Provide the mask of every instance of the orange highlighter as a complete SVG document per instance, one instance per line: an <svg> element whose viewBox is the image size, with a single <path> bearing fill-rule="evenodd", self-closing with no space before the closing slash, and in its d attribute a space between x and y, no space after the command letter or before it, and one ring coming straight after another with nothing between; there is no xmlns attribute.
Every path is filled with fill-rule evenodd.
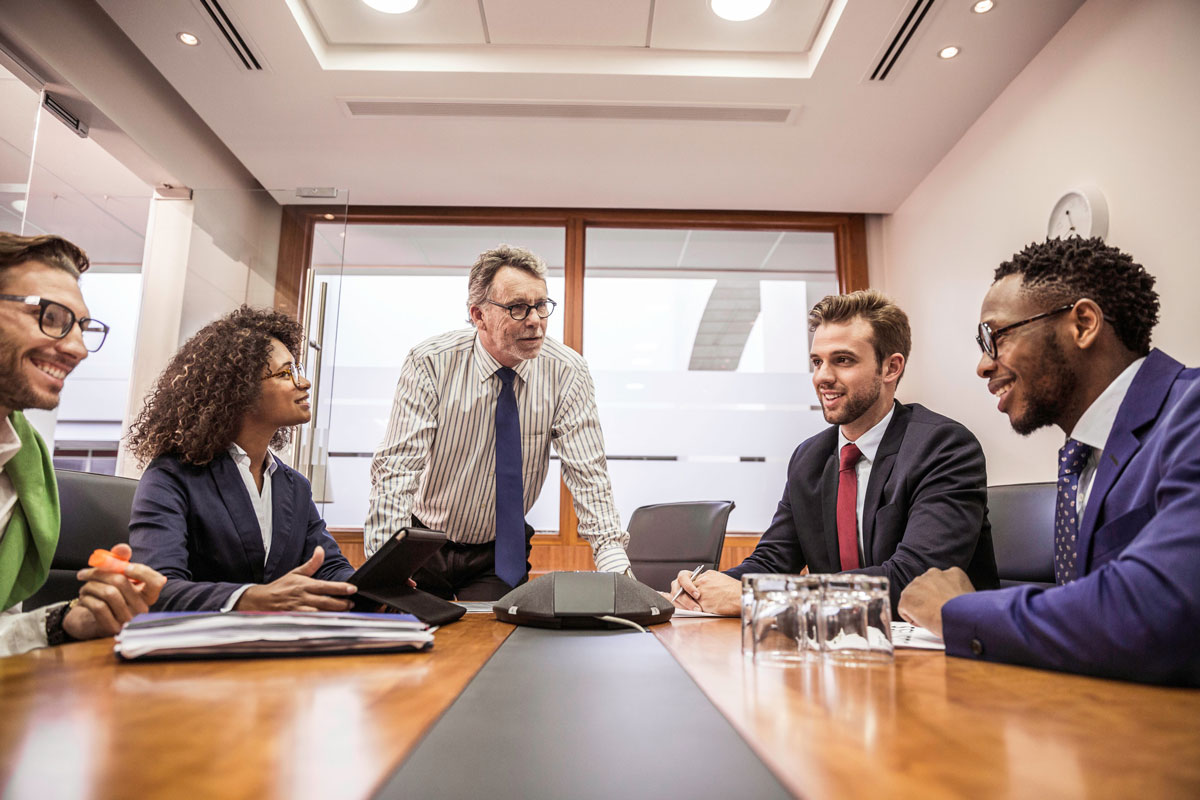
<svg viewBox="0 0 1200 800"><path fill-rule="evenodd" d="M108 550L102 549L95 549L88 560L89 566L105 572L125 574L129 564L128 558L123 558ZM139 585L143 582L133 578L129 580L135 585Z"/></svg>

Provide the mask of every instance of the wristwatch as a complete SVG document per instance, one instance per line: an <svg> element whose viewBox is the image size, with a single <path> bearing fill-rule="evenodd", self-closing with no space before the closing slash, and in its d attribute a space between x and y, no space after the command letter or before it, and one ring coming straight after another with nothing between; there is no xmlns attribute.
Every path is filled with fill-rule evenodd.
<svg viewBox="0 0 1200 800"><path fill-rule="evenodd" d="M45 619L45 628L48 645L52 646L78 641L66 631L63 625L66 616L79 602L77 597L70 601L62 604L50 610Z"/></svg>

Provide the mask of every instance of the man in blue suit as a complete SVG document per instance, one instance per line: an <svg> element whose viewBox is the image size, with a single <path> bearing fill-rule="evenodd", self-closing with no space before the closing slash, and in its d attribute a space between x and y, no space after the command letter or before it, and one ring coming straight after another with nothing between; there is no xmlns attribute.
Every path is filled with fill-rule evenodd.
<svg viewBox="0 0 1200 800"><path fill-rule="evenodd" d="M984 354L977 369L1015 430L1023 435L1053 423L1069 437L1059 454L1058 505L1054 526L1056 587L1021 587L976 593L961 570L931 570L911 583L900 599L899 612L905 618L944 636L948 654L1144 682L1200 686L1200 434L1200 369L1189 369L1149 344L1160 306L1152 277L1127 255L1097 239L1071 239L1032 245L1000 266L982 307L978 339Z"/></svg>

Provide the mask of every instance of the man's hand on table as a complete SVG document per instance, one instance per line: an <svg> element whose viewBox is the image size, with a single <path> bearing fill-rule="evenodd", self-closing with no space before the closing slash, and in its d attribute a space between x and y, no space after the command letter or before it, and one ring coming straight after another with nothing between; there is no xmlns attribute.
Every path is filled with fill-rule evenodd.
<svg viewBox="0 0 1200 800"><path fill-rule="evenodd" d="M673 602L679 608L694 611L701 611L726 616L739 616L741 612L741 582L720 572L714 571L704 572L693 581L689 570L682 570L672 583L670 591L664 595L670 600L682 586L683 590Z"/></svg>
<svg viewBox="0 0 1200 800"><path fill-rule="evenodd" d="M130 563L123 574L92 568L85 568L77 573L78 579L85 582L80 591L78 601L67 613L62 622L62 629L74 639L83 640L116 635L123 625L138 614L146 613L157 599L166 581L166 577L144 564ZM125 561L130 557L131 551L127 544L117 544L111 550Z"/></svg>
<svg viewBox="0 0 1200 800"><path fill-rule="evenodd" d="M955 597L975 591L965 572L956 566L947 570L932 568L916 578L903 590L898 603L898 613L905 620L913 624L926 629L942 638L942 608L947 602Z"/></svg>

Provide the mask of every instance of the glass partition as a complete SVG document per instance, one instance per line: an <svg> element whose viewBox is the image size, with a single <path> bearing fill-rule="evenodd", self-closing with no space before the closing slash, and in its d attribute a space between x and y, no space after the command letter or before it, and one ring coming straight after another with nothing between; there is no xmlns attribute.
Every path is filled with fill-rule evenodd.
<svg viewBox="0 0 1200 800"><path fill-rule="evenodd" d="M810 232L591 228L587 232L584 290L584 352L594 376L615 496L623 521L644 504L705 499L728 499L736 502L729 531L763 531L773 514L784 484L787 461L796 444L824 427L808 370L807 310L822 296L838 291L834 234Z"/></svg>
<svg viewBox="0 0 1200 800"><path fill-rule="evenodd" d="M548 265L548 293L561 304L549 321L548 335L562 340L563 327L565 231L561 228L476 225L375 225L317 221L313 237L313 303L340 311L321 325L310 315L310 330L322 332L322 385L330 406L329 420L320 419L315 431L316 450L327 454L329 467L322 513L330 527L360 527L367 515L371 461L384 436L401 367L410 349L427 338L469 325L466 306L468 269L481 252L503 243L522 246L540 255ZM558 461L554 459L542 494L526 520L539 531L559 530Z"/></svg>

